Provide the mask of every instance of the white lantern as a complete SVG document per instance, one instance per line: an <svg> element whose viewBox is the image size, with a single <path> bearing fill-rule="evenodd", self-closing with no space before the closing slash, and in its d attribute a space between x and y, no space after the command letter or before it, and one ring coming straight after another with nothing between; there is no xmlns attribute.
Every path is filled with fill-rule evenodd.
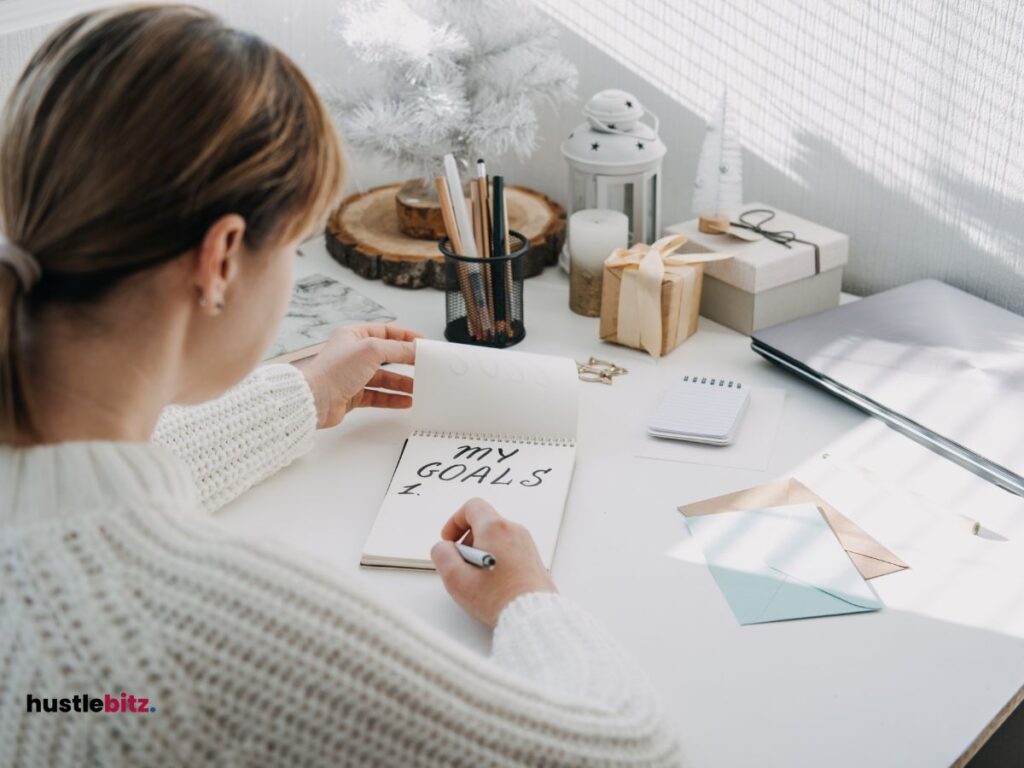
<svg viewBox="0 0 1024 768"><path fill-rule="evenodd" d="M646 112L634 96L624 91L611 89L599 92L588 101L582 112L588 121L580 124L562 144L561 150L569 165L570 213L584 209L610 209L623 212L629 219L629 243L653 243L660 234L661 165L667 149L657 134L659 122L653 113L647 112L654 124L641 122Z"/></svg>

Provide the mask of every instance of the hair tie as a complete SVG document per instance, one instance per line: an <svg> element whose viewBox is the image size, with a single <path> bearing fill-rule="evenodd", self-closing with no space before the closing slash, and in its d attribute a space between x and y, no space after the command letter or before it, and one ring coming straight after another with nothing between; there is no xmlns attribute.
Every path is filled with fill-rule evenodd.
<svg viewBox="0 0 1024 768"><path fill-rule="evenodd" d="M26 293L41 278L41 268L37 260L29 253L2 235L0 235L0 265L8 265L19 279Z"/></svg>

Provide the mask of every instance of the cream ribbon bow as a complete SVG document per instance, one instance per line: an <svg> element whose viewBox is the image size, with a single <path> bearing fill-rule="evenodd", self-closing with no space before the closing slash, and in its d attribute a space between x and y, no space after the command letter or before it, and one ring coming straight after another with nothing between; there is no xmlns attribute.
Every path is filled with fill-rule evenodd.
<svg viewBox="0 0 1024 768"><path fill-rule="evenodd" d="M617 342L635 348L643 348L656 358L661 356L662 338L661 286L666 270L673 271L699 263L731 258L733 254L707 253L673 254L689 240L684 234L663 237L651 245L639 242L628 249L617 249L604 261L607 268L637 271L637 279L628 281L624 273L620 288L616 337Z"/></svg>

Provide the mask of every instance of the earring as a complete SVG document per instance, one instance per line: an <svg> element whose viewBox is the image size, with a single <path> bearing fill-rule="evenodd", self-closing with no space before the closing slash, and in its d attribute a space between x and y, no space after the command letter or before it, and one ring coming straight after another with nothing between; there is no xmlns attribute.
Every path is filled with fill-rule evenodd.
<svg viewBox="0 0 1024 768"><path fill-rule="evenodd" d="M218 298L214 303L215 308L218 312L223 311L226 305L223 298ZM201 292L199 292L197 298L197 302L200 307L204 307L207 306L207 300L205 295Z"/></svg>

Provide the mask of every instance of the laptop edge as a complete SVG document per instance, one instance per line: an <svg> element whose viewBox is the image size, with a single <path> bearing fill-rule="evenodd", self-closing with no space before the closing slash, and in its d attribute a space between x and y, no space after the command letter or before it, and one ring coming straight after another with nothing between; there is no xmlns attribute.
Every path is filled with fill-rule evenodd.
<svg viewBox="0 0 1024 768"><path fill-rule="evenodd" d="M985 479L1015 494L1024 496L1024 478L1001 466L901 415L817 372L805 365L753 337L751 346L753 350L762 356L886 423L890 427Z"/></svg>

